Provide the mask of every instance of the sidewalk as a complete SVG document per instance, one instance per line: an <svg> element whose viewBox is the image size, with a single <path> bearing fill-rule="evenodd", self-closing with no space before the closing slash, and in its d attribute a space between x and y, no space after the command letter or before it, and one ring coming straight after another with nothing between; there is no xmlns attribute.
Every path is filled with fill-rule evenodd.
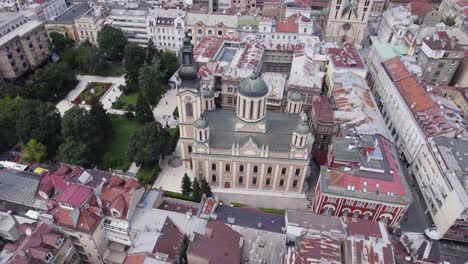
<svg viewBox="0 0 468 264"><path fill-rule="evenodd" d="M166 124L166 120L167 120L170 127L173 128L177 126L178 122L178 121L173 118L173 113L175 109L177 106L177 93L176 89L169 89L161 98L157 106L153 109L153 113L155 118L157 122L160 122L164 127Z"/></svg>

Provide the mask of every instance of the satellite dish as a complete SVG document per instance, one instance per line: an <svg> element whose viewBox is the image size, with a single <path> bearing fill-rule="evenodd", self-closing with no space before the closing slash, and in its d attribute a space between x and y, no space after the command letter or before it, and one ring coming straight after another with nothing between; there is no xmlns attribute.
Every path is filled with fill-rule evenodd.
<svg viewBox="0 0 468 264"><path fill-rule="evenodd" d="M32 232L33 231L29 228L28 227L25 231L25 233L27 236L31 236Z"/></svg>

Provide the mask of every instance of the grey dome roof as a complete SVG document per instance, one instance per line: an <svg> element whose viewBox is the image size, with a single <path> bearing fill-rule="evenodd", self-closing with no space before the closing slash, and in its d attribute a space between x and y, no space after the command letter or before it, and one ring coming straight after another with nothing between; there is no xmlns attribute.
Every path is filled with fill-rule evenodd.
<svg viewBox="0 0 468 264"><path fill-rule="evenodd" d="M203 129L207 128L209 124L208 123L202 116L194 123L194 127L198 129Z"/></svg>
<svg viewBox="0 0 468 264"><path fill-rule="evenodd" d="M295 130L295 132L299 134L304 135L308 134L310 132L310 128L309 127L306 123L306 121L301 121L301 123L299 123Z"/></svg>
<svg viewBox="0 0 468 264"><path fill-rule="evenodd" d="M204 98L209 98L214 97L214 93L213 90L206 88L205 87L202 91L202 94Z"/></svg>
<svg viewBox="0 0 468 264"><path fill-rule="evenodd" d="M245 78L240 82L238 90L241 95L249 97L262 97L268 94L269 90L265 82L262 78L258 78L256 74L254 73L249 77Z"/></svg>
<svg viewBox="0 0 468 264"><path fill-rule="evenodd" d="M183 80L195 80L197 77L198 65L195 63L191 64L193 65L182 65L178 73L178 76Z"/></svg>
<svg viewBox="0 0 468 264"><path fill-rule="evenodd" d="M296 92L292 92L289 96L289 100L296 102L302 102L302 95L300 93Z"/></svg>

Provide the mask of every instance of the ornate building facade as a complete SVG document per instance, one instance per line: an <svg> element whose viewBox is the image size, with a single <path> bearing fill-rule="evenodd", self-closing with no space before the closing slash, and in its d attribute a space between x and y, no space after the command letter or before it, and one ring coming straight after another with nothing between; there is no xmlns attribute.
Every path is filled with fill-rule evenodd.
<svg viewBox="0 0 468 264"><path fill-rule="evenodd" d="M182 58L182 65L178 73L180 84L177 91L178 99L180 138L182 150L182 156L185 168L192 170L194 177L199 179L204 178L215 188L226 188L264 190L288 192L302 192L305 178L309 175L309 165L310 152L314 139L310 132L305 115L302 114L302 100L297 100L300 94L289 97L285 112L273 112L267 111L267 102L268 88L265 82L254 73L249 77L243 79L238 85L237 104L236 109L216 109L214 101L214 94L212 90L200 87L197 73L198 65L193 59L193 47L190 43L190 38L185 36L183 46L181 50Z"/></svg>
<svg viewBox="0 0 468 264"><path fill-rule="evenodd" d="M366 36L369 17L374 0L333 0L325 30L325 40L328 42L346 42L360 45Z"/></svg>

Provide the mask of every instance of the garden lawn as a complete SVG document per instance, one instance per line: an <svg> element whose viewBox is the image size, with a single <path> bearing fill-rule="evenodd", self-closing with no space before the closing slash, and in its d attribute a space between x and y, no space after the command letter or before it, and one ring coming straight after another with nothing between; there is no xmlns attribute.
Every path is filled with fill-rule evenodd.
<svg viewBox="0 0 468 264"><path fill-rule="evenodd" d="M110 76L113 77L117 77L121 76L125 74L125 70L123 64L124 63L120 63L106 62L104 66L102 68L97 74L101 76L106 76L106 77Z"/></svg>
<svg viewBox="0 0 468 264"><path fill-rule="evenodd" d="M116 115L111 115L111 119L113 132L113 136L111 142L109 142L104 151L104 154L102 159L101 166L105 168L119 169L126 170L130 165L130 163L127 154L130 139L133 134L140 126L135 119L129 119L124 116Z"/></svg>
<svg viewBox="0 0 468 264"><path fill-rule="evenodd" d="M130 93L125 95L123 94L118 98L118 102L119 101L126 105L129 104L136 106L137 96L138 98L138 93L134 92L135 93Z"/></svg>

